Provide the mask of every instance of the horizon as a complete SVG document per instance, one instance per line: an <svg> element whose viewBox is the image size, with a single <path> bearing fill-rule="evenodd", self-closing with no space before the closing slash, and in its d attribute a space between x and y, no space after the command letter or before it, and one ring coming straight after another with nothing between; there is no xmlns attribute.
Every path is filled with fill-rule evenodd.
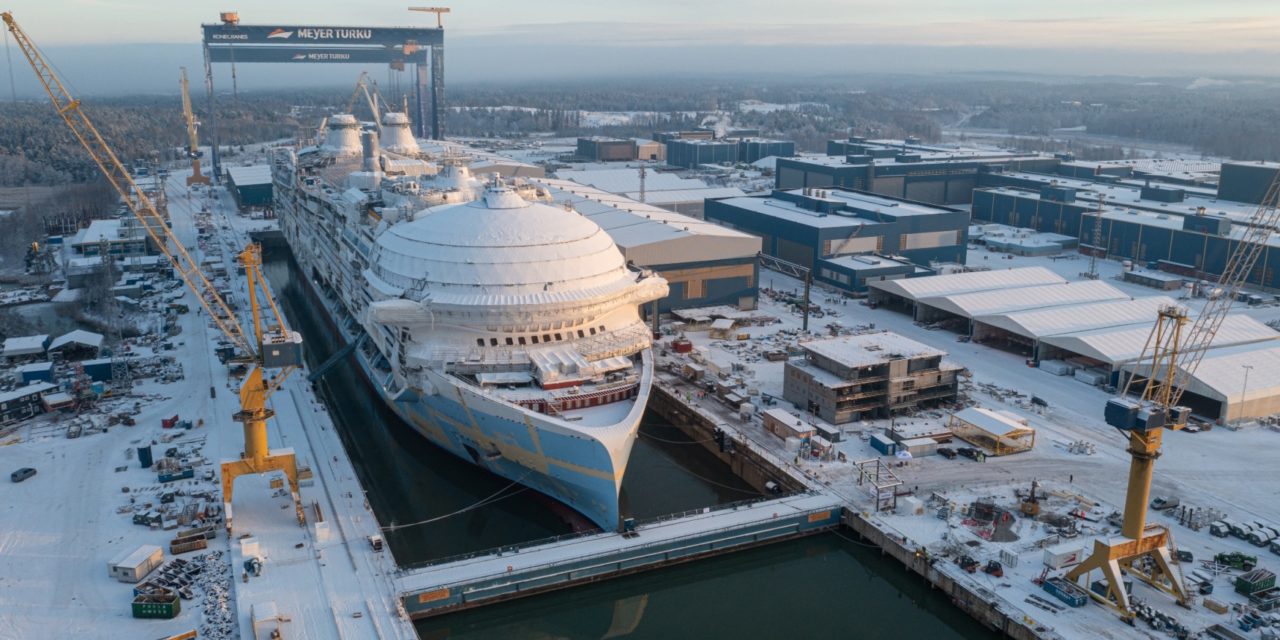
<svg viewBox="0 0 1280 640"><path fill-rule="evenodd" d="M758 1L682 3L658 0L634 11L580 0L535 7L512 0L480 0L444 16L446 36L445 76L450 84L548 80L641 79L662 68L666 78L723 75L812 79L861 75L1016 74L1096 80L1102 78L1207 78L1232 81L1277 78L1280 44L1270 35L1280 23L1280 6L1248 0L1230 0L1209 6L1187 1L1163 2L1155 16L1144 15L1144 7L1118 7L1096 0L1083 0L1068 7L1030 7L1008 0L979 0L961 7L945 0L915 0L891 8L863 1L803 0L791 4L781 22L773 5ZM55 4L21 0L12 8L17 21L71 84L87 95L177 94L176 67L185 66L197 77L201 68L200 23L217 23L219 10L207 0L157 7L145 0L72 0ZM241 12L243 24L435 25L434 15L407 12L402 6L360 7L328 0L304 4L290 0ZM240 90L341 86L365 69L390 81L385 65L237 65ZM9 66L18 95L39 95L36 79L19 62ZM215 65L215 86L230 88L229 65ZM114 17L131 8L144 8L124 24ZM71 5L79 18L73 24L64 18ZM7 41L7 55L13 57L15 45Z"/></svg>

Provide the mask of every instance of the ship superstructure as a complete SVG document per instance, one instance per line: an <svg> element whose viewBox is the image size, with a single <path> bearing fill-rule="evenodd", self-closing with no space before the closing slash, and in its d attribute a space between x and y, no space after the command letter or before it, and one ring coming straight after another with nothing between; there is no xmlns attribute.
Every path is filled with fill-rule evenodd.
<svg viewBox="0 0 1280 640"><path fill-rule="evenodd" d="M397 414L434 443L471 462L560 500L607 530L619 526L618 493L654 377L651 336L637 309L668 294L666 282L654 273L630 268L608 234L588 218L552 201L544 188L471 177L464 157L429 158L401 139L398 153L380 149L373 131L356 131L360 151L355 152L350 117L333 116L323 144L297 152L280 152L274 159L276 207L286 240L347 339L360 341L356 354L372 386Z"/></svg>

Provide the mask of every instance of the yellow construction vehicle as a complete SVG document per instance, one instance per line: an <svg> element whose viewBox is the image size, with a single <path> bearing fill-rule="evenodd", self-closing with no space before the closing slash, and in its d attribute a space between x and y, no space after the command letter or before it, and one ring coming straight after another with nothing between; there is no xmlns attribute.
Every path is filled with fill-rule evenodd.
<svg viewBox="0 0 1280 640"><path fill-rule="evenodd" d="M252 367L240 387L240 410L232 417L243 425L244 449L240 458L222 462L222 485L228 528L231 524L231 502L235 478L243 475L283 471L289 483L299 524L306 522L299 496L296 459L292 450L269 450L265 422L275 414L267 406L267 400L302 361L300 335L287 329L283 318L266 288L261 271L261 248L251 243L238 256L245 271L252 317L252 335L246 332L231 308L172 231L143 189L138 186L82 109L80 101L72 97L37 47L15 21L10 11L0 15L47 93L56 111L148 234L150 239L192 291L215 325L237 349L237 358ZM275 324L265 328L258 292L264 293ZM264 378L263 368L279 369L273 377Z"/></svg>
<svg viewBox="0 0 1280 640"><path fill-rule="evenodd" d="M1107 588L1101 594L1084 585L1092 597L1119 612L1128 621L1134 617L1120 573L1127 574L1173 596L1180 604L1189 605L1189 597L1175 559L1172 534L1166 526L1146 522L1154 463L1159 456L1164 430L1183 430L1192 411L1181 404L1181 397L1255 265L1280 217L1276 202L1280 195L1280 172L1276 175L1257 209L1252 215L1203 309L1192 323L1186 309L1172 304L1161 309L1137 362L1125 383L1123 393L1108 401L1103 415L1108 424L1118 429L1128 440L1131 465L1120 537L1095 540L1092 555L1065 575L1070 581L1089 580L1092 571L1100 571ZM1129 394L1138 389L1137 398Z"/></svg>
<svg viewBox="0 0 1280 640"><path fill-rule="evenodd" d="M197 125L191 105L188 78L186 69L182 66L180 83L182 100L183 112L188 135L188 147L187 152L191 162L192 173L186 180L187 185L199 184L210 185L210 178L202 173L201 168L197 129Z"/></svg>

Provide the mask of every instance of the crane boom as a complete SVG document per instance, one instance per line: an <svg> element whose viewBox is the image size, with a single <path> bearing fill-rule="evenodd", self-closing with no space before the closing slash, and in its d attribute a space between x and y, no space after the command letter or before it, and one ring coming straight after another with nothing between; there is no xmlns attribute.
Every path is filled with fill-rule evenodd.
<svg viewBox="0 0 1280 640"><path fill-rule="evenodd" d="M186 180L187 185L198 184L210 184L210 179L202 174L201 168L197 129L197 125L192 108L189 93L189 83L186 68L181 66L181 78L180 82L183 112L188 135L188 155L191 161L192 173Z"/></svg>
<svg viewBox="0 0 1280 640"><path fill-rule="evenodd" d="M305 524L305 517L300 498L296 458L292 449L274 450L269 448L265 422L275 414L266 402L294 368L301 363L301 336L286 330L283 318L270 295L266 296L277 325L264 333L258 292L267 290L261 272L261 247L252 242L238 255L248 281L253 334L251 339L224 298L204 274L147 195L138 186L82 109L79 101L70 94L37 47L16 22L10 12L3 12L0 16L34 71L58 113L161 252L192 291L219 329L253 364L239 389L240 409L232 418L243 425L244 449L240 457L222 461L221 476L227 528L231 527L231 502L235 479L240 476L278 471L284 473L289 482L299 524ZM280 369L279 373L268 380L262 370L267 366Z"/></svg>
<svg viewBox="0 0 1280 640"><path fill-rule="evenodd" d="M137 184L81 108L81 103L70 94L33 42L15 21L10 12L3 12L3 21L37 76L57 112L146 231L151 239L191 289L224 335L247 353L257 353L255 348L237 321L231 309L173 233L149 198ZM172 250L166 244L172 242Z"/></svg>

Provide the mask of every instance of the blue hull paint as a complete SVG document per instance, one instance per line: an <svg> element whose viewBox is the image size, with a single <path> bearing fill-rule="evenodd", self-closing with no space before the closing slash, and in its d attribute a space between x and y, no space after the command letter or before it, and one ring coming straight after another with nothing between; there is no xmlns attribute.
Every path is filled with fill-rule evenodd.
<svg viewBox="0 0 1280 640"><path fill-rule="evenodd" d="M614 480L598 478L554 465L547 465L548 474L529 468L505 457L490 458L481 453L485 450L446 421L432 418L433 411L464 425L472 424L467 411L458 403L438 395L423 397L416 393L402 393L400 402L388 396L382 383L386 376L375 371L358 348L353 355L366 382L395 414L429 441L454 455L500 476L529 487L572 508L606 531L616 530L620 524L618 492ZM613 475L612 463L602 444L588 438L574 438L539 429L539 443L545 457ZM527 451L537 451L526 425L478 411L470 411L479 430L493 441L510 442ZM330 327L335 330L343 344L355 339L342 328L334 310L312 281L309 265L299 259L307 292L324 312ZM468 445L480 455L474 457L468 449ZM444 434L444 439L434 436L433 431Z"/></svg>

